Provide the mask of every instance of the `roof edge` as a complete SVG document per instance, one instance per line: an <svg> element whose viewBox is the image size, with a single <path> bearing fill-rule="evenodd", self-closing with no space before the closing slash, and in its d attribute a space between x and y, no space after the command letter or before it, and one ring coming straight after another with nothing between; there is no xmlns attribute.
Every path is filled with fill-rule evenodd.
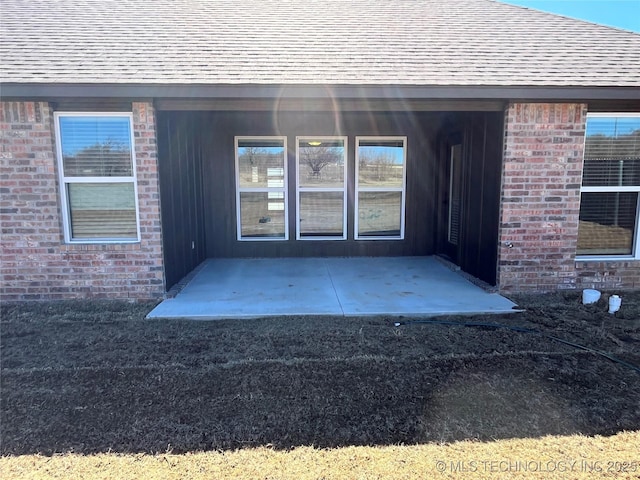
<svg viewBox="0 0 640 480"><path fill-rule="evenodd" d="M187 84L71 84L19 83L2 83L0 95L4 99L91 98L182 98L186 99L211 98L324 98L347 99L351 98L428 99L477 99L512 100L640 100L640 88L631 86L627 87L615 86L600 87L578 86L456 86L382 85L264 85L257 84L219 85Z"/></svg>

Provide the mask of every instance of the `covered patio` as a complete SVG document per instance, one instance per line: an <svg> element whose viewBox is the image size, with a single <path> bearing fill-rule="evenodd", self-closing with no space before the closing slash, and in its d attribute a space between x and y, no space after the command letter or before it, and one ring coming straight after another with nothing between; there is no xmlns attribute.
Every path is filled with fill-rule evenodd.
<svg viewBox="0 0 640 480"><path fill-rule="evenodd" d="M318 258L304 258L208 259L175 298L165 299L146 318L186 318L203 320L305 315L366 316L380 315L429 317L441 315L501 313L513 312L516 305L505 297L483 290L434 257L382 257Z"/></svg>

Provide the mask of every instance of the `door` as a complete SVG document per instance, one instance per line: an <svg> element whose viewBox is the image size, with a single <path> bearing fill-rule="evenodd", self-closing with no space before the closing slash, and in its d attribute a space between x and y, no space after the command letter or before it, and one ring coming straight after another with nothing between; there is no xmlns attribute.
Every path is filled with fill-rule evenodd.
<svg viewBox="0 0 640 480"><path fill-rule="evenodd" d="M454 263L458 264L461 241L463 187L463 179L462 144L460 136L456 135L443 142L441 150L440 181L440 204L438 237L438 253L446 257Z"/></svg>

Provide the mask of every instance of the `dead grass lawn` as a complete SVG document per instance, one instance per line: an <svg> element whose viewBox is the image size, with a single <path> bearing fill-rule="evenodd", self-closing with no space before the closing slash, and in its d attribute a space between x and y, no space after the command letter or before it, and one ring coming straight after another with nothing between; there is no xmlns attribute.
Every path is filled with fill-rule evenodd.
<svg viewBox="0 0 640 480"><path fill-rule="evenodd" d="M424 479L537 478L546 480L608 478L631 479L640 477L640 461L638 454L640 432L623 432L610 437L552 436L535 439L512 439L485 443L465 441L442 445L432 444L409 446L353 446L329 449L319 449L311 447L297 447L291 450L280 450L264 447L228 451L200 452L181 454L164 453L152 455L142 454L101 453L87 456L70 453L51 456L30 455L14 457L0 457L0 473L4 479L66 479L70 478L127 480L148 479L278 479L285 480Z"/></svg>

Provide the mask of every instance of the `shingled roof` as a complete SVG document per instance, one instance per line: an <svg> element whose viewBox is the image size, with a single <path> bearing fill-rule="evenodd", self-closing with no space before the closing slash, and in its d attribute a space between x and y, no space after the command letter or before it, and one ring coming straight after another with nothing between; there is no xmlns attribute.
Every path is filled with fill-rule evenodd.
<svg viewBox="0 0 640 480"><path fill-rule="evenodd" d="M6 84L252 85L312 85L415 86L640 87L640 34L487 0L63 0L2 0L0 80Z"/></svg>

